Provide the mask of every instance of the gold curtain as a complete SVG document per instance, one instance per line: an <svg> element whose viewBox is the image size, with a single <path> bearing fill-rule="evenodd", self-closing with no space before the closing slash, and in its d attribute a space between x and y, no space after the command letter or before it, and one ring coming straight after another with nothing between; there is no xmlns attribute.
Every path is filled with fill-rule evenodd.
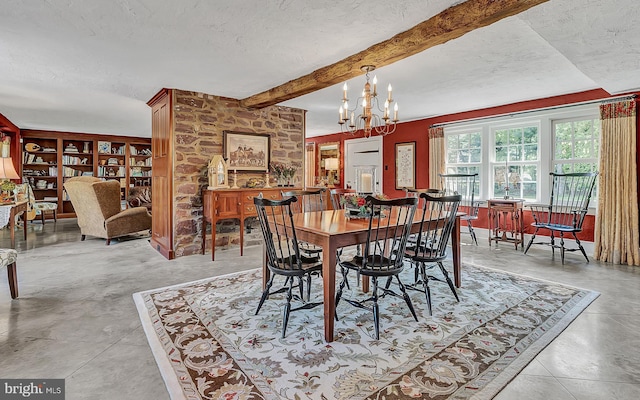
<svg viewBox="0 0 640 400"><path fill-rule="evenodd" d="M428 130L429 140L429 187L441 189L441 184L439 174L444 174L445 170L445 150L444 131L443 127L433 127Z"/></svg>
<svg viewBox="0 0 640 400"><path fill-rule="evenodd" d="M640 265L639 243L637 181L636 150L636 103L634 99L611 103L602 104L600 108L602 128L600 149L598 206L595 230L595 259L618 264Z"/></svg>

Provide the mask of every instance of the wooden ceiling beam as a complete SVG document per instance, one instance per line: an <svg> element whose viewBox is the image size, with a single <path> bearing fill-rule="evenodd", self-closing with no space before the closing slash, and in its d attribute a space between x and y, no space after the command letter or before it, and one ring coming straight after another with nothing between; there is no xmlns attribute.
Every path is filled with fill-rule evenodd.
<svg viewBox="0 0 640 400"><path fill-rule="evenodd" d="M361 66L372 65L378 68L398 61L462 36L470 31L487 26L502 19L518 14L547 0L469 0L447 9L410 29L337 62L319 69L311 73L241 100L243 107L261 108L273 105L340 83L357 76L362 75Z"/></svg>

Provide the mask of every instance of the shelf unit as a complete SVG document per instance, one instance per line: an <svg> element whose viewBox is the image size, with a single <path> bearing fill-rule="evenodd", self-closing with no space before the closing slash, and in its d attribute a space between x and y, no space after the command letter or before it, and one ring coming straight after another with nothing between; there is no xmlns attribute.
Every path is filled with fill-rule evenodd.
<svg viewBox="0 0 640 400"><path fill-rule="evenodd" d="M136 142L137 143L132 142L129 146L129 186L151 186L152 166L152 158L151 145L150 143Z"/></svg>
<svg viewBox="0 0 640 400"><path fill-rule="evenodd" d="M138 165L133 165L133 161L151 164L151 146L150 139L131 137L45 131L23 130L21 134L22 138L22 166L21 175L30 181L36 200L58 201L58 217L75 217L75 212L63 188L64 182L73 176L94 176L105 180L116 179L120 181L123 202L128 195L129 189L139 181L138 177L134 177L132 172ZM144 166L149 175L144 177L149 186L151 183L151 167ZM140 153L144 151L144 158Z"/></svg>

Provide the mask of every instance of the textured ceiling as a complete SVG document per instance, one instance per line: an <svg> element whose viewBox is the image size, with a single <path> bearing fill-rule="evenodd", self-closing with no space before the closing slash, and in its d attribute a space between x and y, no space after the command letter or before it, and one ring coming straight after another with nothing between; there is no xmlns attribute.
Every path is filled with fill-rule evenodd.
<svg viewBox="0 0 640 400"><path fill-rule="evenodd" d="M392 2L379 0L357 1L282 1L57 0L4 0L0 17L0 112L21 128L145 136L150 136L150 111L145 102L163 87L184 89L237 98L245 98L328 65L386 39L425 20L460 1L445 0ZM376 70L381 88L392 82L402 120L410 120L602 87L611 94L640 89L640 8L636 0L551 0L522 14L504 20L394 64ZM336 132L341 84L283 103L308 110L307 136ZM362 88L364 77L350 80L350 88Z"/></svg>

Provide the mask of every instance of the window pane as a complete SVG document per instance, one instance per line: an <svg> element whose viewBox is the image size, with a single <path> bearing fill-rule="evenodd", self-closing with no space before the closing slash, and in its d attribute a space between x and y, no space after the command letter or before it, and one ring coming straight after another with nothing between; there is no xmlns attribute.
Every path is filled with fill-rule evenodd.
<svg viewBox="0 0 640 400"><path fill-rule="evenodd" d="M576 140L574 144L574 158L579 159L590 158L592 157L591 150L592 145L592 141Z"/></svg>
<svg viewBox="0 0 640 400"><path fill-rule="evenodd" d="M513 146L515 147L509 147L509 150L508 161L521 161L522 159L522 151L521 147L517 147Z"/></svg>
<svg viewBox="0 0 640 400"><path fill-rule="evenodd" d="M507 161L507 148L505 147L496 147L495 152L495 158L497 162L502 162Z"/></svg>
<svg viewBox="0 0 640 400"><path fill-rule="evenodd" d="M572 172L578 172L582 173L591 172L595 170L594 165L589 163L590 164L588 164L576 163L578 164L574 164L574 171Z"/></svg>
<svg viewBox="0 0 640 400"><path fill-rule="evenodd" d="M559 140L564 141L571 140L573 136L572 124L571 122L567 122L565 123L556 123L555 127L555 131L556 139Z"/></svg>
<svg viewBox="0 0 640 400"><path fill-rule="evenodd" d="M538 138L537 129L536 127L528 127L524 129L524 143L536 143L538 142Z"/></svg>
<svg viewBox="0 0 640 400"><path fill-rule="evenodd" d="M475 148L481 148L482 142L480 133L475 133L471 135L470 142L470 147Z"/></svg>
<svg viewBox="0 0 640 400"><path fill-rule="evenodd" d="M538 149L537 142L536 144L530 145L526 145L524 146L525 156L525 160L530 161L534 161L538 159Z"/></svg>
<svg viewBox="0 0 640 400"><path fill-rule="evenodd" d="M475 163L480 163L482 160L482 156L481 149L479 148L475 149L472 149L470 152L470 162Z"/></svg>
<svg viewBox="0 0 640 400"><path fill-rule="evenodd" d="M537 195L537 186L536 182L523 182L522 185L522 190L521 194L522 198L535 200Z"/></svg>
<svg viewBox="0 0 640 400"><path fill-rule="evenodd" d="M495 143L496 147L499 146L504 146L508 143L507 140L507 131L505 130L497 130L495 133Z"/></svg>
<svg viewBox="0 0 640 400"><path fill-rule="evenodd" d="M571 159L572 157L572 150L573 152L572 142L562 141L556 141L555 152L555 158L564 160Z"/></svg>
<svg viewBox="0 0 640 400"><path fill-rule="evenodd" d="M457 151L453 149L449 149L447 153L447 163L456 163L457 161Z"/></svg>
<svg viewBox="0 0 640 400"><path fill-rule="evenodd" d="M529 166L525 165L524 167L523 165L522 181L537 181L538 176L537 172L537 168L534 164L534 166L529 165Z"/></svg>
<svg viewBox="0 0 640 400"><path fill-rule="evenodd" d="M575 124L575 137L578 139L591 139L592 137L592 120L586 120L582 121L577 121Z"/></svg>
<svg viewBox="0 0 640 400"><path fill-rule="evenodd" d="M522 130L520 129L511 129L509 135L509 144L521 144L523 140L522 139Z"/></svg>
<svg viewBox="0 0 640 400"><path fill-rule="evenodd" d="M450 148L450 150L459 148L458 143L458 136L456 135L450 135L448 136L447 137L447 141L446 145L449 150Z"/></svg>

